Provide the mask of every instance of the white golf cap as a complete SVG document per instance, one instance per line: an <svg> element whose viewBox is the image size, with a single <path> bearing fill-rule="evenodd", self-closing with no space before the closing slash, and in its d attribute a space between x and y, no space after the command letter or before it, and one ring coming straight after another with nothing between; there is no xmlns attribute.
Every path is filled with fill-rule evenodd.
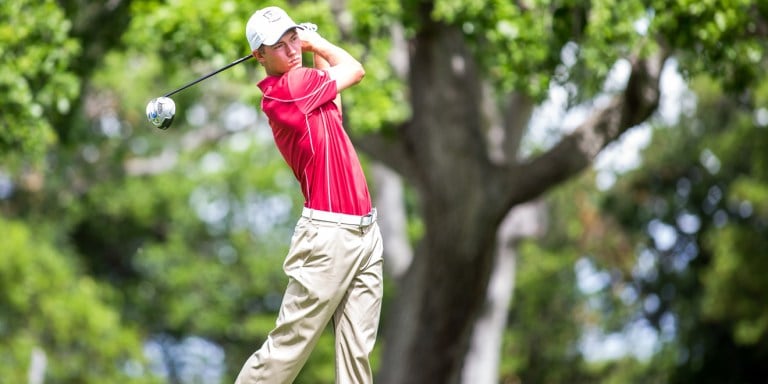
<svg viewBox="0 0 768 384"><path fill-rule="evenodd" d="M256 50L263 45L273 45L280 39L285 32L292 28L299 27L288 15L285 11L278 7L273 6L257 10L249 19L246 26L246 36L252 52Z"/></svg>

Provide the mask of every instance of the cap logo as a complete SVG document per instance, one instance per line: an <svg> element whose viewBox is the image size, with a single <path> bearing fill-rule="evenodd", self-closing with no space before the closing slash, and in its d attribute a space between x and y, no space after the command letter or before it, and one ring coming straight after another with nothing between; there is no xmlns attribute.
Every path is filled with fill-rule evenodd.
<svg viewBox="0 0 768 384"><path fill-rule="evenodd" d="M267 10L267 11L263 13L263 17L270 23L278 22L281 18L281 16L278 12L277 14L271 10Z"/></svg>

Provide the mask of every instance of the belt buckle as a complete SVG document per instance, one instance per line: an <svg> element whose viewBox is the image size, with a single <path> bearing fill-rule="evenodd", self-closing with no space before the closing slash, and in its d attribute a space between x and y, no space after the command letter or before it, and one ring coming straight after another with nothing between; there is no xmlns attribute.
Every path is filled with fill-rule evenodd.
<svg viewBox="0 0 768 384"><path fill-rule="evenodd" d="M373 208L370 213L367 214L363 216L361 216L360 222L360 226L363 227L369 226L373 223L376 218L376 210L377 209Z"/></svg>

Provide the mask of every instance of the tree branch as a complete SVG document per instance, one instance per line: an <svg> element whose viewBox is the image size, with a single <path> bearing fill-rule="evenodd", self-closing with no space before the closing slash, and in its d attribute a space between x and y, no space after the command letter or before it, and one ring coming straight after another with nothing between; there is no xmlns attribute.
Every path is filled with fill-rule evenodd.
<svg viewBox="0 0 768 384"><path fill-rule="evenodd" d="M405 122L391 129L384 128L376 133L371 133L364 135L350 137L354 144L359 150L372 158L385 164L404 177L411 184L419 182L415 170L417 169L414 157L406 147L406 141L398 138L390 137L392 134L397 135L397 133L387 133L390 132L402 132L409 129L410 122Z"/></svg>
<svg viewBox="0 0 768 384"><path fill-rule="evenodd" d="M589 118L570 134L566 136L556 145L548 151L528 162L510 167L499 168L499 176L509 181L501 184L501 189L492 193L507 200L509 208L538 196L554 185L566 180L589 166L600 151L608 144L632 127L643 122L657 110L660 97L659 83L663 65L669 55L667 50L662 48L660 52L648 58L633 60L631 72L626 89L621 94L617 95L605 106L595 110ZM536 175L535 179L522 175Z"/></svg>

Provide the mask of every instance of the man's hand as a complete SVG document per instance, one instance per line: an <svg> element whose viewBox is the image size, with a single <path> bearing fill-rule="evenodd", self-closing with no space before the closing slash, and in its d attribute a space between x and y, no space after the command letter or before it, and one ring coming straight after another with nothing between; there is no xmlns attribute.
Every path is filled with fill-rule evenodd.
<svg viewBox="0 0 768 384"><path fill-rule="evenodd" d="M306 23L302 23L299 28L296 29L298 35L302 42L302 52L315 52L314 47L317 44L321 44L323 39L317 32L317 28L314 24Z"/></svg>

